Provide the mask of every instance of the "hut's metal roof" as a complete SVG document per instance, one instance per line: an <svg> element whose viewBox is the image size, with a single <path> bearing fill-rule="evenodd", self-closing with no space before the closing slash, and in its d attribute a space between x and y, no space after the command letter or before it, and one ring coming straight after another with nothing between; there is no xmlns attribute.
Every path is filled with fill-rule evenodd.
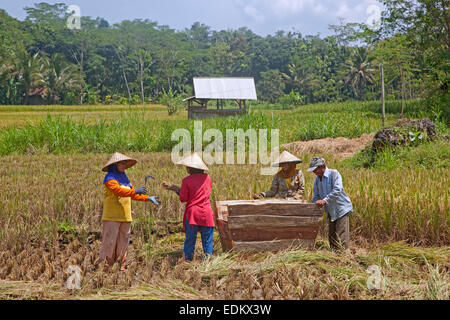
<svg viewBox="0 0 450 320"><path fill-rule="evenodd" d="M257 99L254 81L254 78L230 77L226 77L222 78L193 78L195 98L200 99L230 99L255 100Z"/></svg>

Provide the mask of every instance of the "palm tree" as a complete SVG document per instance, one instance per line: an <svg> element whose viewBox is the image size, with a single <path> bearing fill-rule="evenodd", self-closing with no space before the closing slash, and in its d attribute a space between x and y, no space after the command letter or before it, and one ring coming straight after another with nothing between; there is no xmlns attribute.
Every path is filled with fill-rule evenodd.
<svg viewBox="0 0 450 320"><path fill-rule="evenodd" d="M83 82L83 78L75 66L67 62L62 54L54 54L50 59L39 53L31 55L24 49L10 53L9 58L0 62L0 85L4 86L8 80L15 78L22 90L23 100L24 104L30 104L30 95L37 91L34 89L46 89L48 102L55 103L70 91L79 90L81 93Z"/></svg>
<svg viewBox="0 0 450 320"><path fill-rule="evenodd" d="M11 75L17 76L18 81L22 84L24 98L23 103L25 104L29 104L29 98L31 93L34 89L42 87L43 83L44 73L44 66L43 60L39 53L34 53L36 54L30 56L24 48L17 53L11 53L11 62L14 67L13 67L8 70L12 71Z"/></svg>
<svg viewBox="0 0 450 320"><path fill-rule="evenodd" d="M288 84L298 89L301 94L309 97L309 100L312 100L312 91L320 86L320 81L312 70L312 67L303 66L302 64L296 64L292 63L288 65L288 73L281 72L282 76Z"/></svg>
<svg viewBox="0 0 450 320"><path fill-rule="evenodd" d="M7 81L15 75L15 66L11 59L2 59L0 62L0 85L4 85Z"/></svg>
<svg viewBox="0 0 450 320"><path fill-rule="evenodd" d="M13 103L15 101L18 103L16 98L14 94L16 87L17 82L15 80L16 73L15 70L15 66L8 54L8 58L4 57L0 57L0 103L5 104Z"/></svg>
<svg viewBox="0 0 450 320"><path fill-rule="evenodd" d="M68 63L62 54L56 53L50 58L43 59L45 66L45 75L43 79L43 85L48 89L48 102L53 104L60 100L69 92L75 90L81 90L83 83L83 79L76 66Z"/></svg>
<svg viewBox="0 0 450 320"><path fill-rule="evenodd" d="M374 83L374 74L376 71L372 64L373 57L368 55L368 50L362 46L358 48L352 48L350 57L347 61L344 67L345 69L344 84L347 85L350 83L353 90L356 96L357 95L361 101L364 88L366 87L367 83Z"/></svg>

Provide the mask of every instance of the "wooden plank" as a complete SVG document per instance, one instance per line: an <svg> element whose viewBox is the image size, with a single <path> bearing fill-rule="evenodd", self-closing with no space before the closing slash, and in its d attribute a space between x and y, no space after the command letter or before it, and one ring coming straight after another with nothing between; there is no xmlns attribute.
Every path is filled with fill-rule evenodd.
<svg viewBox="0 0 450 320"><path fill-rule="evenodd" d="M304 200L290 200L284 199L269 198L265 199L247 200L230 200L218 201L218 202L229 205L246 204L256 204L254 205L269 204L309 204Z"/></svg>
<svg viewBox="0 0 450 320"><path fill-rule="evenodd" d="M222 220L227 221L228 215L228 207L226 201L217 201L215 202L217 218Z"/></svg>
<svg viewBox="0 0 450 320"><path fill-rule="evenodd" d="M233 243L231 235L227 225L227 222L220 219L216 219L216 224L219 234L219 236L221 243L223 251L228 251L232 249L233 247Z"/></svg>
<svg viewBox="0 0 450 320"><path fill-rule="evenodd" d="M240 200L220 201L227 204L229 213L235 215L262 214L289 215L299 215L306 214L319 215L323 214L323 210L318 208L315 204L306 202L306 200L297 200L275 199L267 199L263 200Z"/></svg>
<svg viewBox="0 0 450 320"><path fill-rule="evenodd" d="M217 219L217 228L219 232L220 235L223 239L232 240L232 237L228 227L228 223L227 222L220 219Z"/></svg>
<svg viewBox="0 0 450 320"><path fill-rule="evenodd" d="M220 203L221 202L216 202L216 210L214 211L216 223L217 230L218 230L221 243L223 251L228 251L232 249L233 248L233 244L230 232L228 228L228 224L226 220L228 214L227 210L227 206Z"/></svg>
<svg viewBox="0 0 450 320"><path fill-rule="evenodd" d="M233 245L234 250L251 251L275 251L284 250L290 248L296 248L301 247L309 249L313 249L315 245L315 239L296 239L292 240L285 240L263 241L250 241L246 242L240 241L233 241L234 247Z"/></svg>
<svg viewBox="0 0 450 320"><path fill-rule="evenodd" d="M233 241L231 237L230 230L228 229L227 222L219 219L217 221L217 229L219 230L220 242L222 246L222 250L225 251L229 251L234 248L233 247Z"/></svg>
<svg viewBox="0 0 450 320"><path fill-rule="evenodd" d="M263 215L231 216L228 216L228 229L250 228L254 228L271 227L275 226L280 228L285 227L318 226L321 220L322 220L322 216L313 217L305 216L285 216Z"/></svg>
<svg viewBox="0 0 450 320"><path fill-rule="evenodd" d="M228 212L230 216L249 215L267 215L290 216L301 216L322 215L323 211L314 204L310 203L254 203L250 204L246 203L238 203L234 204L228 204Z"/></svg>
<svg viewBox="0 0 450 320"><path fill-rule="evenodd" d="M319 227L297 227L281 228L277 227L261 228L231 229L230 231L231 237L234 241L268 241L273 240L296 239L315 239L318 233Z"/></svg>

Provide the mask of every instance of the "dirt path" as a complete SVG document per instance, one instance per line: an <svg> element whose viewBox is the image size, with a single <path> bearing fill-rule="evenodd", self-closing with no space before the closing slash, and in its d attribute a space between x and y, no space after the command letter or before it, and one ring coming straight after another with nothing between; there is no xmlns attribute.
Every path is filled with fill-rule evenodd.
<svg viewBox="0 0 450 320"><path fill-rule="evenodd" d="M295 154L300 154L305 153L319 155L327 154L332 154L336 159L340 160L351 157L372 143L375 133L368 134L362 134L359 138L351 139L342 137L334 138L326 138L307 141L298 141L282 145L282 147Z"/></svg>

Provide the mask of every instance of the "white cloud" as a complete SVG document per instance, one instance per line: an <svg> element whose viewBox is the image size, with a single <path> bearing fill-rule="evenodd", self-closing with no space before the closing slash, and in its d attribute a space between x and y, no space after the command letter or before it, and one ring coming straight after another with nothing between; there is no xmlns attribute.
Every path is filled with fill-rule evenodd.
<svg viewBox="0 0 450 320"><path fill-rule="evenodd" d="M316 0L272 0L271 4L276 14L281 16L295 14L299 12L303 11L306 5L314 5L314 4Z"/></svg>
<svg viewBox="0 0 450 320"><path fill-rule="evenodd" d="M256 22L263 22L265 19L264 15L257 9L254 6L250 5L246 5L244 8L244 12L249 16L253 18Z"/></svg>
<svg viewBox="0 0 450 320"><path fill-rule="evenodd" d="M350 10L346 3L344 3L340 5L336 13L336 17L342 18L346 18L347 19L350 12Z"/></svg>
<svg viewBox="0 0 450 320"><path fill-rule="evenodd" d="M324 6L319 3L320 4L315 5L313 8L313 10L316 14L325 13L326 9Z"/></svg>
<svg viewBox="0 0 450 320"><path fill-rule="evenodd" d="M375 12L377 14L381 13L382 7L376 0L365 0L358 3L357 5L349 7L349 0L345 0L339 2L335 15L338 18L345 18L345 22L366 22L372 19L372 15L373 17ZM376 12L370 10L375 10L372 8L376 8Z"/></svg>
<svg viewBox="0 0 450 320"><path fill-rule="evenodd" d="M264 21L269 16L276 18L274 19L286 18L301 14L305 14L324 15L324 14L333 15L337 10L338 3L335 2L339 0L234 0L235 5L243 10L245 14L259 21L264 17ZM340 0L345 2L346 7L348 11L350 10L346 4L349 0ZM368 0L372 2L376 0Z"/></svg>
<svg viewBox="0 0 450 320"><path fill-rule="evenodd" d="M365 23L372 22L375 13L368 9L375 6L383 8L378 0L232 0L235 7L241 13L245 23L251 27L252 24L258 24L257 28L262 28L266 30L288 30L295 29L307 34L314 34L318 32L326 35L328 25L339 23L339 18L343 18L345 23L354 22Z"/></svg>

